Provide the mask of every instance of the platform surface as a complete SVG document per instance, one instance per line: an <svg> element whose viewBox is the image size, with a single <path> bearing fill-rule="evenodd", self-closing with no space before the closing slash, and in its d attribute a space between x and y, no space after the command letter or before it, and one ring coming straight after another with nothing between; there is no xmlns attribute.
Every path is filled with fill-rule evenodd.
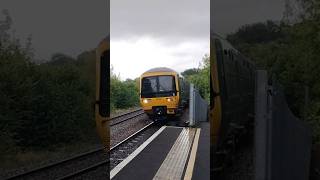
<svg viewBox="0 0 320 180"><path fill-rule="evenodd" d="M210 179L210 126L209 122L205 123L200 124L201 133L200 134L199 143L196 156L195 165L194 164L195 167L193 173L192 180L195 180Z"/></svg>
<svg viewBox="0 0 320 180"><path fill-rule="evenodd" d="M199 128L191 128L181 127L165 126L160 129L158 133L151 137L149 142L146 141L144 146L143 144L134 152L130 156L130 158L125 159L123 165L119 165L112 170L111 175L112 179L117 180L128 179L132 180L167 179L184 179L201 180L210 178L210 135L210 127L208 122L200 124Z"/></svg>

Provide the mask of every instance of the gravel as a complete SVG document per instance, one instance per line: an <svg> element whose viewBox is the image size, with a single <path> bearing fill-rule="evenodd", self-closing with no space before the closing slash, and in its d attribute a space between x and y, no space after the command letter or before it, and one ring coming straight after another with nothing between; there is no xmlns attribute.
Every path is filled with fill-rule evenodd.
<svg viewBox="0 0 320 180"><path fill-rule="evenodd" d="M131 112L122 114L111 118L110 126L113 126L119 123L121 123L128 120L132 120L130 119L137 117L135 116L140 116L144 114L143 110L141 109L137 109L139 110L135 110Z"/></svg>
<svg viewBox="0 0 320 180"><path fill-rule="evenodd" d="M123 123L118 124L110 127L110 143L111 147L112 147L123 140L130 136L132 134L136 132L148 124L152 122L153 121L149 119L147 115L143 114L145 115L138 116L127 121Z"/></svg>
<svg viewBox="0 0 320 180"><path fill-rule="evenodd" d="M238 143L238 145L236 150L233 154L231 162L227 165L226 169L223 171L223 175L225 180L253 180L254 178L254 169L253 160L254 162L253 155L253 141L248 141L250 140L246 139Z"/></svg>
<svg viewBox="0 0 320 180"><path fill-rule="evenodd" d="M108 180L109 178L109 174L110 176L109 172L108 167L106 164L105 166L101 166L94 170L80 176L78 176L74 178L71 179L78 180L88 179L101 180Z"/></svg>

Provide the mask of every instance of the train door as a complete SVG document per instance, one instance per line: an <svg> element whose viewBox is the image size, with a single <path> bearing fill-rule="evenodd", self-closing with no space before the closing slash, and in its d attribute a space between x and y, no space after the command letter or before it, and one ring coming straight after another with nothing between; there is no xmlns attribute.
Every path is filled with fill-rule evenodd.
<svg viewBox="0 0 320 180"><path fill-rule="evenodd" d="M214 100L218 102L214 102L213 117L213 138L214 144L219 144L220 139L223 138L222 130L225 122L223 121L224 119L224 115L226 96L227 96L226 92L225 71L224 64L223 59L224 61L223 50L222 45L220 40L216 38L214 38L214 46L215 56L212 57L216 59L213 63L213 95L215 95Z"/></svg>
<svg viewBox="0 0 320 180"><path fill-rule="evenodd" d="M110 133L109 128L110 106L110 93L109 89L110 81L110 52L109 39L106 39L101 42L96 50L96 96L95 111L96 127L103 144L106 151L109 151L110 147Z"/></svg>

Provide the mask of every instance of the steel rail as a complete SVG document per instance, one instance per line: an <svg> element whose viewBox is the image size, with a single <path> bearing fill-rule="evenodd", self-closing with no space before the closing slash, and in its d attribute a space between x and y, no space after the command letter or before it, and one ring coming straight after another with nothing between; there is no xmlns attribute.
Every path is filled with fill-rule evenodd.
<svg viewBox="0 0 320 180"><path fill-rule="evenodd" d="M58 179L61 180L62 180L74 178L74 177L79 176L96 169L102 166L107 165L108 165L109 160L105 160L100 162L99 162L86 168L84 168L75 172L69 174L64 176L61 178ZM152 122L142 128L138 131L128 137L122 141L112 147L111 148L109 152L110 153L123 144L131 139L132 139L136 136L150 127L155 123L153 122ZM107 173L109 173L108 171Z"/></svg>
<svg viewBox="0 0 320 180"><path fill-rule="evenodd" d="M23 178L25 176L29 175L46 170L50 168L57 167L62 164L76 160L92 154L97 153L100 151L103 151L104 149L102 146L101 148L97 148L88 152L81 153L77 155L73 156L69 158L64 159L60 161L51 163L44 166L32 169L29 171L24 172L16 175L14 175L6 179L7 180L11 180L19 178ZM130 114L141 111L143 109L138 109L133 111L119 115L111 118L111 120L113 120ZM137 115L130 117L110 125L111 126L118 124L119 124L133 118L141 115L145 113L142 112ZM125 141L121 141L120 143L123 142ZM151 122L149 125L152 124ZM127 140L128 138L124 139ZM111 149L111 151L113 147L114 148L113 146ZM138 130L141 131L141 130L142 129ZM120 144L118 143L118 144L116 146ZM130 137L133 135L129 136Z"/></svg>

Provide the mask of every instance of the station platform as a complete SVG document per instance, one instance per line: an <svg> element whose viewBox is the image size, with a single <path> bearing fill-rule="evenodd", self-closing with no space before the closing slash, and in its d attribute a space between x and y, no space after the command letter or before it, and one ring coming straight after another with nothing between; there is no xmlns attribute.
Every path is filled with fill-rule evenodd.
<svg viewBox="0 0 320 180"><path fill-rule="evenodd" d="M113 169L110 171L110 178L114 180L121 180L128 179L132 180L167 179L177 180L184 179L201 180L210 179L210 127L209 122L202 122L197 128L166 126L162 127L146 141L131 154Z"/></svg>

